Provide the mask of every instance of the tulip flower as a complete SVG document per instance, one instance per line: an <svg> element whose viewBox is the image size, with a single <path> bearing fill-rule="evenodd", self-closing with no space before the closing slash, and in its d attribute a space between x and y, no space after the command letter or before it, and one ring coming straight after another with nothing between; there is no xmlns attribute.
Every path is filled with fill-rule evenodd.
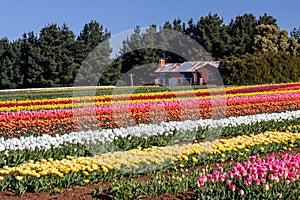
<svg viewBox="0 0 300 200"><path fill-rule="evenodd" d="M236 189L236 185L234 184L230 184L230 189L233 191L237 190Z"/></svg>

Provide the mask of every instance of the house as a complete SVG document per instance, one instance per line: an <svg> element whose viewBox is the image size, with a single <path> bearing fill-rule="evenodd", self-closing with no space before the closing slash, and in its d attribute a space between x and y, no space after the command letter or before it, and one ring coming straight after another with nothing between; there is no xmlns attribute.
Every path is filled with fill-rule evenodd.
<svg viewBox="0 0 300 200"><path fill-rule="evenodd" d="M185 85L196 85L213 84L218 85L221 79L220 74L218 70L219 64L220 66L220 61L189 61L181 63L166 63L164 59L160 59L158 69L154 72L157 74L157 78L155 79L155 83L166 86L166 85L170 86Z"/></svg>

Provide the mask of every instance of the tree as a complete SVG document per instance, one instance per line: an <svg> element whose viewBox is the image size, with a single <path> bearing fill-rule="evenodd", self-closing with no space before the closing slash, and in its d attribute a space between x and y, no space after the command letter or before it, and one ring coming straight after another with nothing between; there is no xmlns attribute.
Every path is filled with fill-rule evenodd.
<svg viewBox="0 0 300 200"><path fill-rule="evenodd" d="M61 53L62 49L61 48L62 40L61 33L60 29L57 24L51 24L41 29L39 37L39 43L41 50L41 56L40 65L44 67L43 73L44 71L43 76L45 80L41 84L42 87L48 87L59 86L60 79L60 75L62 72L62 68L63 68L62 64Z"/></svg>
<svg viewBox="0 0 300 200"><path fill-rule="evenodd" d="M298 42L299 44L300 42L300 26L298 29L294 28L290 34L292 38L295 38Z"/></svg>
<svg viewBox="0 0 300 200"><path fill-rule="evenodd" d="M4 89L11 88L22 88L23 79L23 75L21 72L19 63L20 57L21 40L17 40L8 44L8 49L2 54L0 62L0 88Z"/></svg>
<svg viewBox="0 0 300 200"><path fill-rule="evenodd" d="M76 45L75 34L70 30L66 24L62 24L64 25L60 28L61 34L61 41L62 39L61 48L61 55L62 61L61 59L62 69L59 74L60 78L59 85L66 86L70 86L74 85L74 81L76 76L76 74L81 64L77 62L76 57L77 56Z"/></svg>
<svg viewBox="0 0 300 200"><path fill-rule="evenodd" d="M70 86L74 84L74 80L80 63L76 62L76 44L75 37L74 33L70 30L66 24L63 24L61 28L56 24L52 24L45 27L41 30L39 38L40 56L40 64L43 68L43 74L44 80L40 82L43 87L62 86Z"/></svg>
<svg viewBox="0 0 300 200"><path fill-rule="evenodd" d="M283 52L296 57L299 46L295 38L289 38L288 35L287 31L283 30L281 31L277 26L273 25L269 25L261 24L256 27L256 32L254 38L254 43L253 48L254 52L258 53L259 52L263 53L270 52L272 53Z"/></svg>
<svg viewBox="0 0 300 200"><path fill-rule="evenodd" d="M265 13L264 14L264 15L259 17L258 22L257 21L258 25L263 25L261 24L268 25L272 25L278 27L277 22L277 20L272 16L270 16Z"/></svg>
<svg viewBox="0 0 300 200"><path fill-rule="evenodd" d="M80 54L82 61L83 61L76 77L76 85L99 85L101 77L106 69L110 67L111 62L110 55L112 51L109 45L110 34L107 30L103 30L103 26L99 24L99 23L95 21L91 21L90 23L84 25L84 27L77 39L78 45L81 49L81 54Z"/></svg>
<svg viewBox="0 0 300 200"><path fill-rule="evenodd" d="M4 37L6 38L2 38L0 41L0 59L1 57L9 48L9 43L8 38Z"/></svg>
<svg viewBox="0 0 300 200"><path fill-rule="evenodd" d="M252 14L245 14L242 16L237 16L234 21L232 19L228 27L228 33L231 37L232 38L231 45L231 51L230 55L239 56L240 56L246 53L252 53L253 49L252 48L254 38L255 28L257 26L257 22L255 16Z"/></svg>
<svg viewBox="0 0 300 200"><path fill-rule="evenodd" d="M124 84L130 85L130 80L129 73L135 74L135 85L141 85L154 82L154 72L159 59L159 49L155 48L157 43L156 32L157 34L156 26L152 25L147 29L145 33L141 33L140 27L135 27L134 31L131 36L124 41L122 49L120 50L122 61L121 63L122 67L121 69L122 77L120 77L120 81ZM154 48L148 48L152 46Z"/></svg>
<svg viewBox="0 0 300 200"><path fill-rule="evenodd" d="M294 51L296 51L297 56L300 56L300 26L297 30L295 27L291 33L290 32L291 38L294 38L298 43L299 44L297 49L294 49ZM294 41L291 42L294 43ZM297 45L292 45L295 46Z"/></svg>
<svg viewBox="0 0 300 200"><path fill-rule="evenodd" d="M77 41L81 42L82 47L81 45L83 55L86 56L96 47L102 42L110 38L110 34L107 29L103 30L103 25L102 25L98 22L94 20L93 20L88 23L85 24L77 39Z"/></svg>
<svg viewBox="0 0 300 200"><path fill-rule="evenodd" d="M246 85L272 83L292 82L296 82L300 81L300 77L298 75L300 72L300 58L289 55L283 52L273 53L275 52L266 52L268 53L255 54L257 55L245 54L239 58L231 56L229 60L224 60L220 69L224 83L231 85Z"/></svg>
<svg viewBox="0 0 300 200"><path fill-rule="evenodd" d="M192 34L198 36L196 37L198 41L204 48L207 52L211 53L213 58L218 59L230 55L230 46L231 39L226 29L227 29L223 22L223 18L222 20L217 14L212 15L211 12L209 15L205 17L201 17L197 24L195 28L192 29L196 32Z"/></svg>
<svg viewBox="0 0 300 200"><path fill-rule="evenodd" d="M24 33L21 41L20 58L20 68L21 72L23 75L23 80L22 87L27 88L38 87L42 87L41 83L45 81L43 76L44 70L44 68L40 65L39 61L40 57L40 48L38 43L38 39L36 37L33 32L30 32L26 34Z"/></svg>
<svg viewBox="0 0 300 200"><path fill-rule="evenodd" d="M119 82L121 78L122 74L121 72L122 62L122 58L120 57L118 58L117 58L113 61L112 62L108 68L104 71L100 79L99 84L102 85L121 85L124 83L120 82Z"/></svg>

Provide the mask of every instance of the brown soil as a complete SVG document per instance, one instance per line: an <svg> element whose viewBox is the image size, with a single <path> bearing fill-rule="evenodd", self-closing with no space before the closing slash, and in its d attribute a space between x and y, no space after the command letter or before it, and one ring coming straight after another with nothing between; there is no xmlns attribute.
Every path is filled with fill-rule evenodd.
<svg viewBox="0 0 300 200"><path fill-rule="evenodd" d="M106 188L112 183L105 183L107 184L100 183L88 186L75 186L71 188L65 189L64 189L59 193L52 195L51 196L49 192L35 193L26 193L22 196L17 196L12 193L13 192L6 191L0 192L0 199L11 200L94 200L93 196L91 193L92 190L101 186L105 188ZM176 200L182 200L189 199L189 198L192 194L196 194L194 190L191 189L186 192L181 192L177 194L172 194L162 195L155 197L151 197L141 198L144 200L162 200L160 199L169 200L173 199ZM109 194L105 193L100 193L102 194L97 196L98 199L103 199L108 200L110 199ZM146 180L150 177L143 177L138 179L140 180L138 181L148 181Z"/></svg>

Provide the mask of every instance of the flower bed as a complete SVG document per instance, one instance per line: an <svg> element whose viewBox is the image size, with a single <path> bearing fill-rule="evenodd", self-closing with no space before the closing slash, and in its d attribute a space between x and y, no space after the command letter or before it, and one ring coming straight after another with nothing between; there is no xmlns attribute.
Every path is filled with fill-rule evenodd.
<svg viewBox="0 0 300 200"><path fill-rule="evenodd" d="M197 194L197 199L211 199L212 196L217 199L276 199L274 198L283 199L298 199L300 192L298 189L300 185L300 154L293 155L291 154L280 154L278 159L275 155L262 159L257 156L250 156L250 161L241 163L237 163L232 167L226 171L221 167L211 173L200 176L198 182L199 186Z"/></svg>
<svg viewBox="0 0 300 200"><path fill-rule="evenodd" d="M296 148L300 143L300 134L273 132L268 132L251 136L240 136L227 139L220 139L210 142L193 143L161 147L153 147L144 149L138 148L123 152L112 152L91 157L78 157L66 156L66 158L61 160L54 160L53 158L43 159L36 162L32 161L12 167L4 166L0 171L0 175L2 175L2 180L1 184L4 189L15 190L17 194L21 194L27 191L32 191L32 187L38 185L46 190L56 187L64 187L65 184L73 185L83 181L88 177L91 182L103 181L110 180L119 176L134 176L134 174L151 172L154 170L163 170L171 169L175 166L179 168L189 167L232 159L241 160L245 159L250 155L255 155L262 152L274 152L291 146ZM23 185L27 185L15 188L19 185L21 180ZM44 182L47 178L47 184Z"/></svg>
<svg viewBox="0 0 300 200"><path fill-rule="evenodd" d="M300 133L298 133L300 121L300 83L225 88L226 96L217 87L209 91L204 89L183 91L167 91L155 90L148 92L141 92L134 94L106 94L94 97L89 96L68 98L60 98L1 102L0 107L0 168L0 186L2 190L9 190L19 195L28 192L54 191L58 188L63 188L75 185L83 185L128 177L136 177L143 174L169 172L175 169L188 169L203 165L213 164L217 162L235 161L249 165L248 157L266 153L284 151L300 145ZM217 196L222 194L215 184L219 184L227 190L224 199L240 198L249 199L256 193L268 195L259 197L274 198L267 191L271 191L271 184L262 186L257 180L252 177L252 183L244 186L245 180L238 177L232 177L229 185L219 180L208 181L199 189L196 198L209 198L211 190L218 190ZM298 186L298 176L293 181L290 177L288 184L280 179L274 190L278 190L280 185L286 191ZM268 164L272 163L276 160L286 160L284 165L289 165L288 160L299 159L298 154L295 158L291 156L269 159ZM186 183L188 187L179 184L178 188L186 189L196 183L194 174ZM258 160L251 157L255 163L263 164L265 160ZM224 177L228 178L230 169L224 167L224 171L229 173ZM165 189L169 192L175 192L180 190ZM138 187L145 188L151 185L140 185ZM121 198L115 189L113 194ZM281 196L287 198L293 197L299 193L293 193L291 197ZM131 182L120 182L125 186ZM156 194L164 194L163 190ZM224 174L219 173L218 179ZM209 174L206 178L212 180ZM167 180L162 180L167 185ZM154 181L152 185L158 183Z"/></svg>

